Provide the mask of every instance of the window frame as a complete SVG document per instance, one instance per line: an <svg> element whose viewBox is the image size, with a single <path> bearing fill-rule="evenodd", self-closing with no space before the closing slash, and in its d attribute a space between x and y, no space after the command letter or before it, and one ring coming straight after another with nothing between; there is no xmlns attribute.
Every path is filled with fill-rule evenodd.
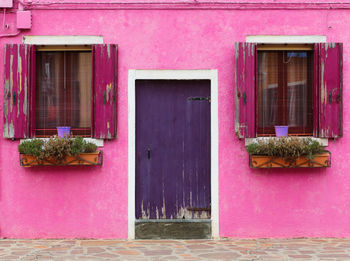
<svg viewBox="0 0 350 261"><path fill-rule="evenodd" d="M32 89L31 104L35 105L36 101L36 96L37 80L37 54L40 52L91 52L91 69L93 65L92 54L93 50L92 49L92 45L71 45L73 46L65 45L39 45L41 46L36 46L35 51L35 64L33 61L33 66L35 66L35 71L33 75L32 75L35 80L32 83ZM77 128L71 128L71 133L75 136L80 136L88 138L92 138L93 126L93 117L94 111L93 104L94 106L93 99L94 94L93 81L93 69L91 72L91 98L90 105L91 109L90 128ZM31 131L35 137L42 138L46 138L51 136L56 135L57 131L56 129L46 128L42 129L38 129L35 122L36 114L36 108L34 105L31 115L32 120Z"/></svg>
<svg viewBox="0 0 350 261"><path fill-rule="evenodd" d="M287 66L280 64L280 53L289 52L300 52L304 51L308 53L308 66L311 65L308 69L307 78L308 76L308 96L311 97L311 103L308 99L307 112L307 119L312 121L314 113L313 109L314 105L314 100L313 95L315 87L313 81L313 66L314 68L313 59L313 46L309 44L286 44L282 45L278 44L258 44L257 46L255 80L256 78L255 87L255 95L256 97L255 102L256 132L256 136L258 137L275 136L275 132L274 127L263 127L259 126L259 103L260 101L258 96L259 92L258 90L259 72L259 65L258 61L259 53L267 52L274 52L278 53L278 107L277 111L279 123L276 125L288 125L281 122L280 117L287 119L288 111L282 103L286 96L288 89L287 85L285 81L282 82L280 78L282 73L282 78L286 78L287 74ZM313 121L309 124L304 128L300 126L289 127L288 134L294 136L313 136ZM282 117L281 114L285 115Z"/></svg>

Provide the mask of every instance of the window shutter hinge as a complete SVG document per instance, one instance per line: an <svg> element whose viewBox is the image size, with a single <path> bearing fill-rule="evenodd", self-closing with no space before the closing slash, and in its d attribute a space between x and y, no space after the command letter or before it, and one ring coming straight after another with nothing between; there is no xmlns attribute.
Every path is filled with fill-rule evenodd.
<svg viewBox="0 0 350 261"><path fill-rule="evenodd" d="M246 92L243 92L243 104L246 105L247 101L247 97ZM241 94L240 90L237 94L237 96L240 100L241 96Z"/></svg>
<svg viewBox="0 0 350 261"><path fill-rule="evenodd" d="M207 101L211 102L211 98L209 97L188 97L187 100L192 101Z"/></svg>
<svg viewBox="0 0 350 261"><path fill-rule="evenodd" d="M337 103L340 103L341 99L341 95L340 92L337 96L337 100L336 98Z"/></svg>
<svg viewBox="0 0 350 261"><path fill-rule="evenodd" d="M17 101L16 96L16 92L14 92L13 95L13 104L15 107L16 103L16 99Z"/></svg>

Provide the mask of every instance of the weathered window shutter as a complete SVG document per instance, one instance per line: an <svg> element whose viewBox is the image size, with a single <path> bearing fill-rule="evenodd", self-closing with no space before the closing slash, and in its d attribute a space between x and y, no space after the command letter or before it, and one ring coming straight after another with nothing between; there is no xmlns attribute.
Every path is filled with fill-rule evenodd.
<svg viewBox="0 0 350 261"><path fill-rule="evenodd" d="M20 44L6 44L4 54L5 58L4 59L4 127L3 136L6 138L18 139L16 138L28 138L30 134L29 131L29 119L30 113L29 106L30 86L29 82L30 78L30 45Z"/></svg>
<svg viewBox="0 0 350 261"><path fill-rule="evenodd" d="M321 44L318 43L314 44L313 55L313 135L314 137L318 137L319 133L319 118L318 114L319 110L319 90L320 92L319 83L319 55L320 45Z"/></svg>
<svg viewBox="0 0 350 261"><path fill-rule="evenodd" d="M30 137L35 137L35 104L36 106L35 100L36 72L36 49L35 45L32 45L30 49L31 56L30 57L30 87L31 85L30 92L30 99L29 97L30 109L31 113L30 114L30 124L29 122L30 128Z"/></svg>
<svg viewBox="0 0 350 261"><path fill-rule="evenodd" d="M319 102L319 124L318 137L325 138L334 138L341 137L343 132L342 129L342 68L343 54L342 43L320 43L318 47L319 49L319 64L318 62L319 82L318 98Z"/></svg>
<svg viewBox="0 0 350 261"><path fill-rule="evenodd" d="M235 104L236 108L235 125L235 131L238 138L251 138L256 136L255 123L255 83L256 67L257 45L256 43L250 43L240 42L235 44Z"/></svg>
<svg viewBox="0 0 350 261"><path fill-rule="evenodd" d="M117 80L117 45L109 44L105 44L101 45L93 45L92 53L93 65L93 93L94 98L93 121L93 129L92 133L94 138L111 139L116 138L117 134L117 115L116 104L117 96L116 98Z"/></svg>

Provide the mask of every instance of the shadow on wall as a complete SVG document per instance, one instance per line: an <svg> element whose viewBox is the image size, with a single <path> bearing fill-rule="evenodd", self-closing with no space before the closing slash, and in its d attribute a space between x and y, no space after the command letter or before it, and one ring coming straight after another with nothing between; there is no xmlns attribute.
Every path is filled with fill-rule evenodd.
<svg viewBox="0 0 350 261"><path fill-rule="evenodd" d="M288 175L290 178L290 175L307 177L308 176L315 176L326 175L329 168L306 168L302 169L298 168L281 168L261 169L251 169L250 167L251 172L249 173L252 174L261 176L265 176L272 177L270 176L278 177L282 177L282 179L284 175Z"/></svg>
<svg viewBox="0 0 350 261"><path fill-rule="evenodd" d="M36 167L24 168L25 174L32 175L39 175L44 174L45 176L60 175L65 176L63 175L76 176L86 176L97 175L101 174L103 170L102 166L34 166Z"/></svg>

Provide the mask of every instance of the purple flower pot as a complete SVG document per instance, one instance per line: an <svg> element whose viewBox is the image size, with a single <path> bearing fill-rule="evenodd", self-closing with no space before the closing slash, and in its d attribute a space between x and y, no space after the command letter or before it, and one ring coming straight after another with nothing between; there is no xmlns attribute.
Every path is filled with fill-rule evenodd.
<svg viewBox="0 0 350 261"><path fill-rule="evenodd" d="M59 137L63 138L66 137L70 135L70 127L66 126L61 126L59 127L55 127L57 128L57 132L58 136Z"/></svg>
<svg viewBox="0 0 350 261"><path fill-rule="evenodd" d="M275 127L275 131L276 137L284 137L288 136L288 126L273 126Z"/></svg>

